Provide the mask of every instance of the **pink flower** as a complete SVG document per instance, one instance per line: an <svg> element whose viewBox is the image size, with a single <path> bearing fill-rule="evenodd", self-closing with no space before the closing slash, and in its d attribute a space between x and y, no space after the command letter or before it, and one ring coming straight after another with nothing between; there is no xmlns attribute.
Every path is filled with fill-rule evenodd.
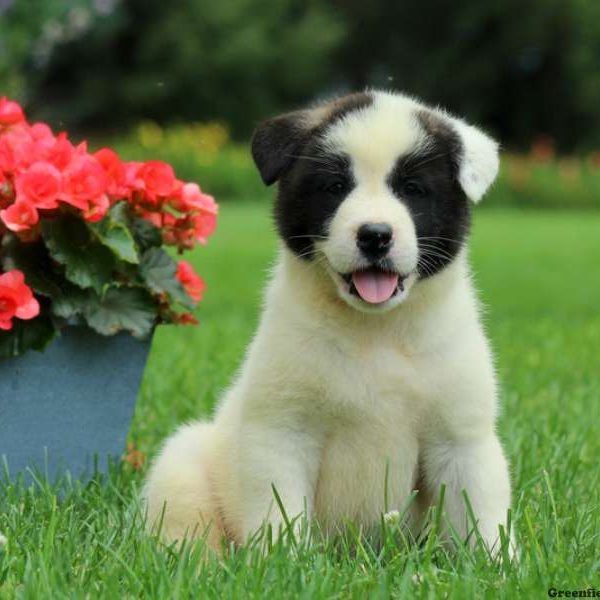
<svg viewBox="0 0 600 600"><path fill-rule="evenodd" d="M34 140L50 139L54 139L53 133L50 127L46 124L41 122L31 125L29 130L31 135ZM66 134L60 134L64 136Z"/></svg>
<svg viewBox="0 0 600 600"><path fill-rule="evenodd" d="M15 156L13 148L8 139L3 136L0 140L0 171L7 173L13 170L15 166Z"/></svg>
<svg viewBox="0 0 600 600"><path fill-rule="evenodd" d="M196 303L201 300L205 289L205 283L195 272L191 264L186 261L181 261L178 263L176 277L182 284L186 292L192 299Z"/></svg>
<svg viewBox="0 0 600 600"><path fill-rule="evenodd" d="M202 244L207 244L207 239L215 230L217 221L216 214L212 213L201 213L196 214L193 218L195 239Z"/></svg>
<svg viewBox="0 0 600 600"><path fill-rule="evenodd" d="M0 218L6 227L11 231L18 232L29 230L39 222L39 215L34 205L27 201L17 201L6 209L0 211Z"/></svg>
<svg viewBox="0 0 600 600"><path fill-rule="evenodd" d="M109 197L105 194L102 195L90 201L88 210L83 212L83 216L86 221L94 223L102 220L106 215L110 206Z"/></svg>
<svg viewBox="0 0 600 600"><path fill-rule="evenodd" d="M162 215L157 212L144 211L140 213L143 218L153 224L155 227L160 228L163 226L163 222Z"/></svg>
<svg viewBox="0 0 600 600"><path fill-rule="evenodd" d="M25 171L19 174L15 178L15 184L17 201L28 202L38 209L53 209L58 207L58 197L61 190L61 175L58 169L48 162L37 162L32 165Z"/></svg>
<svg viewBox="0 0 600 600"><path fill-rule="evenodd" d="M144 164L140 162L131 161L124 163L124 185L129 192L128 196L131 197L136 192L140 192L144 190L144 181L140 174L141 169Z"/></svg>
<svg viewBox="0 0 600 600"><path fill-rule="evenodd" d="M33 154L34 143L32 139L28 128L25 123L20 123L6 131L2 136L2 147L0 150L0 162L4 170L17 171L25 168L35 161Z"/></svg>
<svg viewBox="0 0 600 600"><path fill-rule="evenodd" d="M25 279L23 273L18 270L13 270L0 275L0 330L10 330L13 325L12 320L14 317L25 320L31 319L35 317L39 314L40 310L39 304L33 295L31 288L25 284Z"/></svg>
<svg viewBox="0 0 600 600"><path fill-rule="evenodd" d="M160 197L169 196L175 187L176 183L175 175L172 167L168 164L161 161L148 161L142 165L139 171L139 177L144 181L144 189L148 199L154 202Z"/></svg>
<svg viewBox="0 0 600 600"><path fill-rule="evenodd" d="M125 167L116 152L108 148L102 148L95 153L94 156L102 166L105 172L107 179L107 192L112 196L122 198L127 197L127 188L125 184Z"/></svg>
<svg viewBox="0 0 600 600"><path fill-rule="evenodd" d="M81 155L75 157L63 173L63 189L60 199L69 204L84 211L88 211L90 202L104 194L107 186L107 178L104 170L100 163L93 157L89 155ZM75 150L79 151L79 147Z"/></svg>
<svg viewBox="0 0 600 600"><path fill-rule="evenodd" d="M175 199L174 207L182 211L199 210L216 215L218 211L218 206L212 196L203 193L200 188L196 183L186 183L181 186L178 196Z"/></svg>
<svg viewBox="0 0 600 600"><path fill-rule="evenodd" d="M24 121L25 119L23 111L19 104L13 101L8 100L5 96L0 99L0 125L12 125Z"/></svg>
<svg viewBox="0 0 600 600"><path fill-rule="evenodd" d="M45 152L45 157L47 161L51 163L57 168L62 171L71 163L75 154L75 149L72 143L67 139L66 134L61 133L55 138L53 138L51 143L47 148Z"/></svg>

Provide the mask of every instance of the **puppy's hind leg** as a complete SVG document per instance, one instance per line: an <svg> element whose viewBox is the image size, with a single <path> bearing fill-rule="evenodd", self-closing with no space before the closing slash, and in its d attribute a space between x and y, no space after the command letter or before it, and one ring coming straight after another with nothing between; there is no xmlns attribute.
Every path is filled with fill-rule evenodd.
<svg viewBox="0 0 600 600"><path fill-rule="evenodd" d="M192 423L179 428L166 442L151 467L144 492L146 504L148 528L155 529L160 526L161 536L168 542L205 536L208 546L218 552L223 532L220 526L209 475L209 465L211 440L213 433L213 425L202 423Z"/></svg>

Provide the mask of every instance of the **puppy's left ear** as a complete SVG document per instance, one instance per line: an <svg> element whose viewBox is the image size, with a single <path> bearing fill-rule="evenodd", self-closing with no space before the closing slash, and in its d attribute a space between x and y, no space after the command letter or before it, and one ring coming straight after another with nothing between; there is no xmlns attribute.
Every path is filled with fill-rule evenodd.
<svg viewBox="0 0 600 600"><path fill-rule="evenodd" d="M277 181L281 176L292 164L295 160L299 151L310 136L309 111L295 111L264 121L256 129L251 140L251 150L254 161L265 184L270 185Z"/></svg>
<svg viewBox="0 0 600 600"><path fill-rule="evenodd" d="M480 200L498 175L499 166L498 143L475 127L470 125L459 119L451 118L451 124L460 137L462 144L462 152L458 159L458 180L467 197L476 203Z"/></svg>

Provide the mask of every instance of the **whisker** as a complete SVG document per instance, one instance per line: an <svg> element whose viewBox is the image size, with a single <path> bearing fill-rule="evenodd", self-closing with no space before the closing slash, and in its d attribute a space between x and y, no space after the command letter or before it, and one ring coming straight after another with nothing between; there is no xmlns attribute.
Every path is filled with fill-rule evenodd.
<svg viewBox="0 0 600 600"><path fill-rule="evenodd" d="M430 254L425 254L421 255L422 259L430 261L434 261L434 265L437 260L443 263L444 263L453 259L453 258L454 257L435 254L428 253Z"/></svg>
<svg viewBox="0 0 600 600"><path fill-rule="evenodd" d="M301 253L295 255L299 258L304 258L313 255L315 255L319 252L315 249L313 248L305 252L302 251Z"/></svg>
<svg viewBox="0 0 600 600"><path fill-rule="evenodd" d="M447 250L440 248L423 245L418 248L424 250L423 254L436 255L440 256L444 255L451 258L454 255Z"/></svg>
<svg viewBox="0 0 600 600"><path fill-rule="evenodd" d="M419 248L424 250L424 254L427 254L440 256L444 255L448 258L452 258L453 256L452 254L444 249L425 245L420 245Z"/></svg>
<svg viewBox="0 0 600 600"><path fill-rule="evenodd" d="M435 241L439 240L444 241L449 241L458 243L462 243L462 240L451 238L440 236L419 236L418 235L417 240L422 240Z"/></svg>
<svg viewBox="0 0 600 600"><path fill-rule="evenodd" d="M417 262L417 268L420 270L424 271L426 275L432 275L433 273L433 268L431 264L427 261L426 262L425 257L420 257Z"/></svg>

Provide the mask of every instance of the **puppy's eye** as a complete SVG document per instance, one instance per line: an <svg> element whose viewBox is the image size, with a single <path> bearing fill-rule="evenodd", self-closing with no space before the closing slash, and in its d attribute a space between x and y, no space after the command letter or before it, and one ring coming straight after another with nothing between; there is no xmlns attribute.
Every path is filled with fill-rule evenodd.
<svg viewBox="0 0 600 600"><path fill-rule="evenodd" d="M414 179L409 179L401 182L400 188L402 195L416 198L425 196L427 194L427 190L425 186L418 180Z"/></svg>
<svg viewBox="0 0 600 600"><path fill-rule="evenodd" d="M331 182L328 182L322 186L323 191L327 192L328 194L335 195L340 195L345 192L346 186L344 182L340 181L335 181Z"/></svg>

